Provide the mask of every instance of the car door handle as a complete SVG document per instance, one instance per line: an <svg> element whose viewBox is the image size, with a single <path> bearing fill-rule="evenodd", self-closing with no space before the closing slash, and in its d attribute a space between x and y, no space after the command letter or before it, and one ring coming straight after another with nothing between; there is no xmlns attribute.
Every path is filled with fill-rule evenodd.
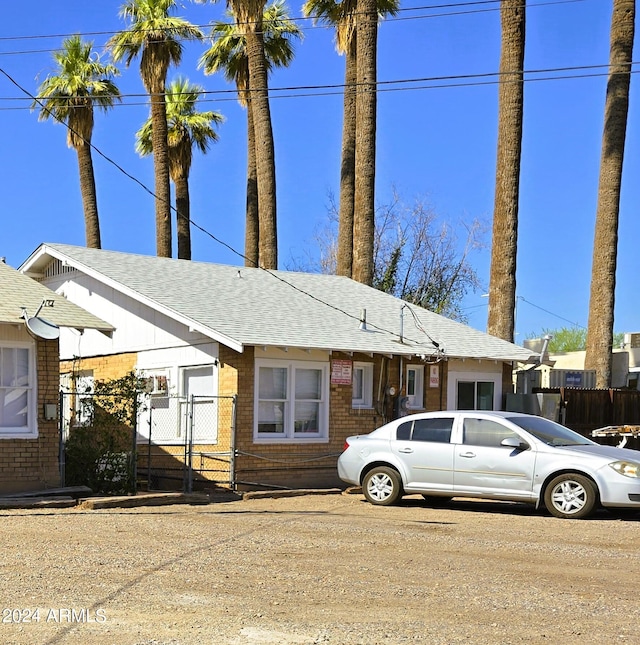
<svg viewBox="0 0 640 645"><path fill-rule="evenodd" d="M413 453L413 449L411 448L402 448L398 450L398 452L403 453L410 454L408 453Z"/></svg>
<svg viewBox="0 0 640 645"><path fill-rule="evenodd" d="M476 456L476 454L472 452L467 452L463 453L460 453L460 457L468 458L472 458Z"/></svg>

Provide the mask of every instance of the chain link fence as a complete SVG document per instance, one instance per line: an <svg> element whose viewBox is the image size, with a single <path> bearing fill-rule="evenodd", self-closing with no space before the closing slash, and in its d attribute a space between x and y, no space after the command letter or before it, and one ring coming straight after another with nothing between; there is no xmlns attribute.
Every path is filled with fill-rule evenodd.
<svg viewBox="0 0 640 645"><path fill-rule="evenodd" d="M61 480L65 486L86 485L96 493L111 494L134 494L140 489L149 491L176 490L187 492L218 487L236 489L234 470L236 396L154 396L143 393L127 396L75 390L60 392L60 460Z"/></svg>
<svg viewBox="0 0 640 645"><path fill-rule="evenodd" d="M139 410L138 435L138 472L140 484L148 490L180 490L191 493L194 489L218 487L235 488L234 465L236 396L149 396Z"/></svg>

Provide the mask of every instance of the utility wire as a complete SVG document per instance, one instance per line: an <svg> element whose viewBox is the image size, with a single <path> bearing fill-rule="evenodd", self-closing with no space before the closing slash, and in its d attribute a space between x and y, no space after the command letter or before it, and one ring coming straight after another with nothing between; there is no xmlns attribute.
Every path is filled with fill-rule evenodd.
<svg viewBox="0 0 640 645"><path fill-rule="evenodd" d="M553 316L570 324L575 327L578 327L582 329L586 329L588 328L576 322L574 322L563 317L539 306L533 303L521 296L518 296L518 299L544 312Z"/></svg>
<svg viewBox="0 0 640 645"><path fill-rule="evenodd" d="M494 72L474 74L452 75L380 81L376 81L377 93L485 86L507 83L524 83L605 77L610 75L609 70L595 73L565 74L566 72L609 68L608 64L525 70L523 75L546 74L557 74L559 75L517 79L499 77L504 76L509 77L513 75ZM299 98L340 95L349 87L358 88L359 84L327 84L325 85L290 86L269 88L270 99ZM237 100L237 89L202 90L200 102L225 102ZM122 99L133 98L143 98L148 99L149 95L145 93L129 93L120 95ZM125 107L147 105L148 101L142 102L124 102L113 107ZM26 101L25 97L0 97L0 101ZM0 107L0 111L32 109L26 105L14 108ZM417 83L429 83L425 85L403 87L385 87L391 85L414 84ZM629 69L629 72L619 72L619 74L637 74L640 70ZM640 61L628 63L629 68L640 65ZM229 98L215 98L219 95L230 95ZM35 97L34 100L39 100L44 97ZM284 92L293 92L289 94L279 94ZM68 101L74 100L70 96ZM249 92L258 90L245 90Z"/></svg>
<svg viewBox="0 0 640 645"><path fill-rule="evenodd" d="M110 37L123 30L116 31L102 31L78 32L62 34L48 34L17 36L6 36L0 37L0 42L9 41L27 40L62 39L77 35L84 37L106 36ZM402 7L398 9L397 13L416 11L429 11L437 9L442 9L493 4L499 4L501 0L478 0L478 1L425 5L414 7ZM441 17L500 11L499 5L498 7L455 12L404 17L390 16L385 18L383 22L388 22ZM323 23L323 17L314 15L290 18L290 22L299 22L318 21L317 23L301 29L305 31L313 29L335 29L334 25ZM545 2L529 3L524 2L520 7L528 9L534 7L548 6L579 3L586 0L549 0ZM29 50L22 52L0 52L0 55L24 53L28 54L58 51L57 49L44 49L42 50ZM213 23L221 21L213 21L207 24L193 25L200 29L211 27ZM240 25L256 24L254 20L234 23ZM357 16L358 12L353 12L352 16ZM184 41L194 39L178 39Z"/></svg>
<svg viewBox="0 0 640 645"><path fill-rule="evenodd" d="M578 327L583 329L587 329L586 327L578 323L565 318L556 313L553 312L533 303L522 296L517 295L516 298L532 306L537 309L566 322L570 324L574 327ZM466 311L488 307L488 302L477 305L473 305L462 308L462 311Z"/></svg>

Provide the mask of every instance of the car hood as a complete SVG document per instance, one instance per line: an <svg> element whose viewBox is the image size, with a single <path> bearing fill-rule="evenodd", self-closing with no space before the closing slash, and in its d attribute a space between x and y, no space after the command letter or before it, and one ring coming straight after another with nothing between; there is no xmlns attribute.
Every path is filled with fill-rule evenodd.
<svg viewBox="0 0 640 645"><path fill-rule="evenodd" d="M614 446L588 444L590 445L562 446L555 447L567 452L578 453L586 455L600 457L604 459L619 460L629 460L640 464L640 451L622 448L618 448Z"/></svg>

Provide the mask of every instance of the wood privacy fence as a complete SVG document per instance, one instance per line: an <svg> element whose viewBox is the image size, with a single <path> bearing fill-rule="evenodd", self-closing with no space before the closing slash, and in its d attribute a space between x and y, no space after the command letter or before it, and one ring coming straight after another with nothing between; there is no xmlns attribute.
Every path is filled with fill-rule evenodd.
<svg viewBox="0 0 640 645"><path fill-rule="evenodd" d="M591 437L591 431L602 427L622 425L640 425L640 391L612 389L605 390L562 388L538 388L533 391L539 393L559 393L561 397L561 409L564 415L564 425L585 436Z"/></svg>

